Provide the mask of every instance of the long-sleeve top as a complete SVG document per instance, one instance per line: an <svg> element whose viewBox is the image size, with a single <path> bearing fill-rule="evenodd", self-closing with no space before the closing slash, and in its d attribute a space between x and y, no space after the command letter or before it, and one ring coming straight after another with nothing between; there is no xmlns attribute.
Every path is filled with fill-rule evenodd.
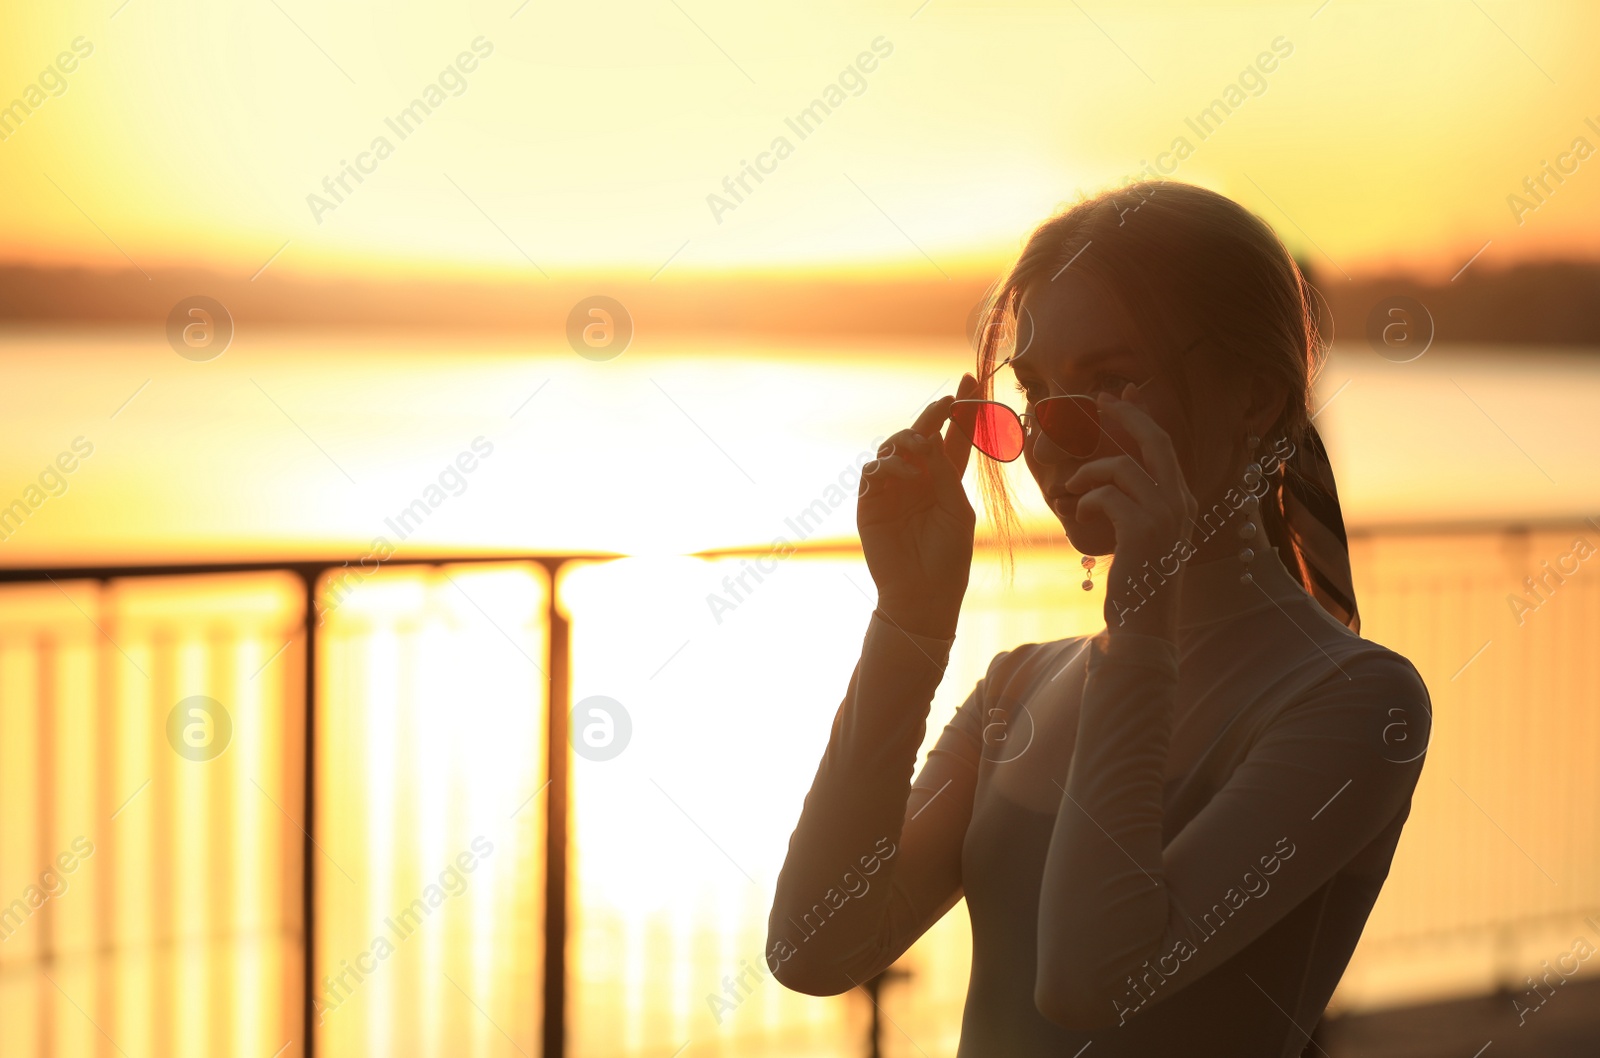
<svg viewBox="0 0 1600 1058"><path fill-rule="evenodd" d="M784 986L811 995L839 995L884 970L965 895L972 927L972 962L957 1058L1051 1055L1086 1057L1171 1055L1286 1058L1300 1054L1344 970L1391 864L1431 733L1431 703L1425 684L1408 659L1351 631L1319 606L1270 548L1257 552L1247 583L1237 556L1187 564L1178 586L1178 613L1174 638L1110 631L1021 646L998 654L944 729L912 782L931 702L954 642L907 633L875 611L778 879L769 920L767 965Z"/></svg>

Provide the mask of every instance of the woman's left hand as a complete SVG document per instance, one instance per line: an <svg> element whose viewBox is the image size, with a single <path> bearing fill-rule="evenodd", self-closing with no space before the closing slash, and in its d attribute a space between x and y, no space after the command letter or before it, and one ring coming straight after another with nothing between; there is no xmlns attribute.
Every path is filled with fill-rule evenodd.
<svg viewBox="0 0 1600 1058"><path fill-rule="evenodd" d="M1190 555L1189 542L1199 505L1185 482L1171 437L1145 410L1131 400L1137 388L1130 382L1119 397L1104 392L1098 399L1102 424L1122 452L1083 464L1065 484L1069 491L1083 491L1076 510L1080 521L1097 514L1111 521L1115 532L1113 566L1107 577L1105 612L1108 632L1124 631L1172 638L1176 632L1177 598L1181 589L1181 562ZM1145 586L1146 561L1157 575ZM1130 576L1145 590L1141 595L1128 582Z"/></svg>

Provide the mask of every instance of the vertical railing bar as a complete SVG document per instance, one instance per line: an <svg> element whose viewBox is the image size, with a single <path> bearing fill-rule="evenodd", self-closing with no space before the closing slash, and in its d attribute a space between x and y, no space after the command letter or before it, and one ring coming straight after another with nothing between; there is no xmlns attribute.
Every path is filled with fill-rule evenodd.
<svg viewBox="0 0 1600 1058"><path fill-rule="evenodd" d="M547 571L547 624L546 667L549 677L546 724L546 765L549 795L546 804L545 902L544 917L545 934L542 1015L543 1023L542 1058L565 1058L568 915L568 830L569 780L568 723L570 707L570 626L557 601L557 580L566 559L554 558L542 562Z"/></svg>
<svg viewBox="0 0 1600 1058"><path fill-rule="evenodd" d="M52 861L56 814L54 810L56 741L53 723L57 707L55 674L56 644L50 633L38 635L35 643L36 769L37 794L39 801L37 812L36 856L39 861L48 864ZM55 968L56 944L54 905L47 900L41 907L39 917L39 963L46 973ZM40 1037L44 1042L43 1056L53 1056L58 998L46 992L44 1001L38 1004Z"/></svg>
<svg viewBox="0 0 1600 1058"><path fill-rule="evenodd" d="M106 878L119 878L118 866L124 850L108 825L116 809L114 785L121 763L115 748L121 744L119 737L125 721L121 711L117 709L117 686L111 653L105 642L99 642L94 652L96 689L91 714L97 722L98 735L95 746L98 797L93 819L109 821L101 832L102 869ZM114 970L115 966L117 911L116 895L111 884L100 884L96 891L96 932L99 938L98 963L95 968L97 1023L115 1026ZM96 581L96 614L107 633L105 638L116 643L121 633L117 620L120 610L107 615L107 607L114 605L111 581L103 578ZM109 1037L101 1037L97 1053L103 1058L111 1054Z"/></svg>
<svg viewBox="0 0 1600 1058"><path fill-rule="evenodd" d="M303 675L303 791L302 892L301 897L303 964L303 1056L312 1058L315 1047L314 997L315 903L314 846L312 832L316 828L315 805L315 780L316 664L316 613L315 598L319 569L305 568L300 571L305 585L303 628L305 641Z"/></svg>

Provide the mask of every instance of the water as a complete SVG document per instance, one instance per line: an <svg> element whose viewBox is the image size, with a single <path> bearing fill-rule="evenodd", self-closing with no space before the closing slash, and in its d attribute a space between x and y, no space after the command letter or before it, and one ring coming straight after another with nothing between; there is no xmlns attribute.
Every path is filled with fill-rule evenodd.
<svg viewBox="0 0 1600 1058"><path fill-rule="evenodd" d="M8 332L0 352L9 383L0 406L0 504L18 497L78 437L94 449L3 543L12 562L274 553L364 553L380 535L399 550L493 549L670 553L771 541L803 509L873 448L873 439L908 424L926 402L951 389L971 357L960 342L863 342L822 347L770 341L639 342L616 361L597 363L513 337L245 330L219 359L199 364L175 356L158 333L55 329ZM1333 456L1348 522L1488 520L1594 513L1600 493L1600 420L1600 357L1580 352L1513 348L1436 348L1409 365L1386 361L1363 346L1337 347L1318 387L1319 426ZM1013 466L1031 523L1049 533L1050 521L1018 462ZM853 536L851 504L830 505L831 515L813 536ZM420 499L409 522L396 516Z"/></svg>

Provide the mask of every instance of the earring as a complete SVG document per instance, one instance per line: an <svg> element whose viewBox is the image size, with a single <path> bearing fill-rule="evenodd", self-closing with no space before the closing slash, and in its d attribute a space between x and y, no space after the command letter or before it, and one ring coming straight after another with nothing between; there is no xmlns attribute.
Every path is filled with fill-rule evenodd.
<svg viewBox="0 0 1600 1058"><path fill-rule="evenodd" d="M1246 520L1238 530L1238 536L1247 543L1238 553L1238 557L1244 569L1239 582L1247 585L1253 583L1253 576L1249 565L1255 556L1255 551L1249 544L1256 535L1258 526L1255 519L1259 516L1259 497L1251 491L1246 497L1244 505ZM1259 476L1262 471L1261 465L1253 456L1261 438L1250 432L1247 436L1247 456L1251 461L1247 467L1245 474Z"/></svg>
<svg viewBox="0 0 1600 1058"><path fill-rule="evenodd" d="M1093 569L1095 565L1095 558L1091 556L1083 556L1081 563L1085 571L1085 578L1080 585L1084 591L1088 591L1092 589L1093 583L1091 578Z"/></svg>

